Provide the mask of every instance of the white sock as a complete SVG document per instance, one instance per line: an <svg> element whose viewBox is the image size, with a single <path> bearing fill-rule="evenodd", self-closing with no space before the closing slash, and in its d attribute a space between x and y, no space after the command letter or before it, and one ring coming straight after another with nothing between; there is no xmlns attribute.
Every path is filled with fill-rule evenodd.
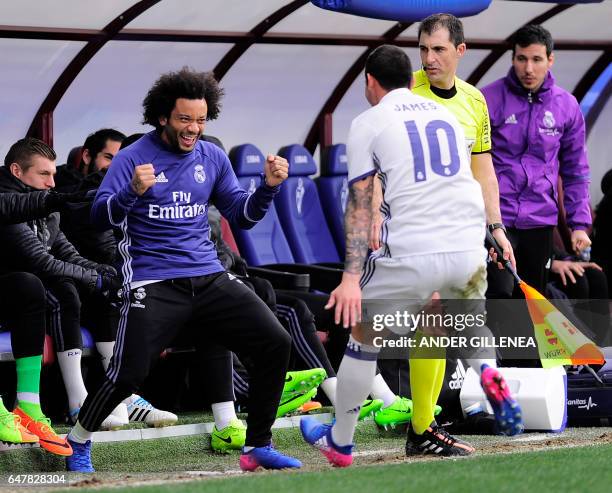
<svg viewBox="0 0 612 493"><path fill-rule="evenodd" d="M92 438L93 433L83 428L78 420L76 424L69 433L68 438L73 441L79 443L85 443Z"/></svg>
<svg viewBox="0 0 612 493"><path fill-rule="evenodd" d="M490 368L497 368L496 359L468 359L467 362L474 370L480 377L482 372L481 368L483 364L487 364Z"/></svg>
<svg viewBox="0 0 612 493"><path fill-rule="evenodd" d="M324 380L320 385L320 387L331 402L331 405L335 407L336 403L337 387L337 377L331 377Z"/></svg>
<svg viewBox="0 0 612 493"><path fill-rule="evenodd" d="M332 429L332 438L335 444L339 446L352 445L354 432L359 416L359 412L364 400L371 390L376 370L376 357L378 352L377 348L359 343L351 335L338 372L338 378L335 409L336 421Z"/></svg>
<svg viewBox="0 0 612 493"><path fill-rule="evenodd" d="M39 404L40 406L40 394L38 393L26 392L17 392L17 401L20 402L26 402L34 404Z"/></svg>
<svg viewBox="0 0 612 493"><path fill-rule="evenodd" d="M227 402L215 403L211 405L215 423L215 425L219 431L220 430L228 426L232 420L237 418L233 401L225 401Z"/></svg>
<svg viewBox="0 0 612 493"><path fill-rule="evenodd" d="M57 357L64 383L68 397L69 405L69 409L73 410L81 407L87 396L87 391L83 379L81 371L81 359L82 351L79 349L72 349L57 353Z"/></svg>
<svg viewBox="0 0 612 493"><path fill-rule="evenodd" d="M107 371L112 356L115 343L114 340L110 342L95 342L96 348L100 356L103 367L105 372Z"/></svg>
<svg viewBox="0 0 612 493"><path fill-rule="evenodd" d="M380 373L375 376L370 394L373 399L381 399L383 402L384 409L394 403L397 397L391 390L386 382Z"/></svg>

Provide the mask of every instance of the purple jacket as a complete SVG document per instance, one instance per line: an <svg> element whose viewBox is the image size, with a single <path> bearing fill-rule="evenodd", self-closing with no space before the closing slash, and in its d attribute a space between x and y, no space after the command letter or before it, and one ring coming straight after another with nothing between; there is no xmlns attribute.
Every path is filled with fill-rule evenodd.
<svg viewBox="0 0 612 493"><path fill-rule="evenodd" d="M570 93L555 85L554 76L549 72L541 88L535 93L531 93L522 87L512 67L507 76L483 88L490 115L493 150L493 161L499 184L501 214L505 225L521 229L528 229L557 224L558 212L558 176L561 175L564 188L564 203L567 214L567 223L571 229L587 229L591 224L589 201L589 190L590 174L586 155L584 119L577 101Z"/></svg>

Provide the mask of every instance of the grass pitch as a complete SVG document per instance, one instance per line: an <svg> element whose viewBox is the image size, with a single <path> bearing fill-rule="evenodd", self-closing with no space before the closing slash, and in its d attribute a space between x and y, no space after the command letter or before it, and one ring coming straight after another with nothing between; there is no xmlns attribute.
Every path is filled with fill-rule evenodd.
<svg viewBox="0 0 612 493"><path fill-rule="evenodd" d="M187 493L193 491L256 493L260 492L307 493L375 491L380 492L424 491L441 492L546 492L610 492L612 483L612 428L573 428L561 434L527 434L517 437L472 436L463 438L477 446L477 453L472 457L457 459L444 459L433 457L406 458L403 453L405 438L400 434L381 434L372 422L359 425L356 436L357 448L354 466L343 470L331 468L319 452L304 444L297 429L274 429L274 443L279 450L299 458L305 466L299 471L266 471L244 474L238 468L238 453L218 455L209 450L209 437L205 435L127 442L94 444L93 460L98 472L93 475L69 474L66 478L69 492L78 488L111 491ZM27 489L58 492L58 488L26 488L7 484L8 473L63 472L63 461L39 449L13 451L0 454L0 486L24 493Z"/></svg>

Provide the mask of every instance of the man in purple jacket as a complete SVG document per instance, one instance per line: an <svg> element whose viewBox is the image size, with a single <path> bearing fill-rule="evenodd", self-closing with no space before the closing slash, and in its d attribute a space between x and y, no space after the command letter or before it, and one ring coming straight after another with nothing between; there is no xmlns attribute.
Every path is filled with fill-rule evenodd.
<svg viewBox="0 0 612 493"><path fill-rule="evenodd" d="M482 89L489 109L493 147L493 161L499 184L502 219L513 247L522 278L537 289L543 292L547 281L552 251L553 230L558 218L558 176L562 178L567 222L571 230L572 249L577 254L592 243L585 231L591 224L589 204L589 168L586 155L584 120L576 99L569 93L558 86L549 70L554 62L553 43L550 33L539 25L530 25L518 30L513 40L512 66L507 75ZM489 298L507 298L512 294L513 281L506 271L489 271Z"/></svg>

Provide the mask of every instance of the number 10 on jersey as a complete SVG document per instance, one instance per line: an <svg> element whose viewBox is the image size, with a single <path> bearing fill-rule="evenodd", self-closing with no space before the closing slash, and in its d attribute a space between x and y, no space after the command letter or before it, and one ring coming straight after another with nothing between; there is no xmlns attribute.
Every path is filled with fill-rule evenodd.
<svg viewBox="0 0 612 493"><path fill-rule="evenodd" d="M455 131L452 126L448 122L441 120L433 120L428 123L425 128L425 136L429 150L429 156L425 156L425 150L423 146L422 135L419 131L415 121L404 121L412 149L414 164L414 174L416 182L421 182L427 180L427 163L432 172L443 177L449 177L454 175L459 171L460 165L460 158ZM440 136L441 132L446 135L445 143L448 148L448 152L445 157L447 162L443 164L443 159L442 146Z"/></svg>

